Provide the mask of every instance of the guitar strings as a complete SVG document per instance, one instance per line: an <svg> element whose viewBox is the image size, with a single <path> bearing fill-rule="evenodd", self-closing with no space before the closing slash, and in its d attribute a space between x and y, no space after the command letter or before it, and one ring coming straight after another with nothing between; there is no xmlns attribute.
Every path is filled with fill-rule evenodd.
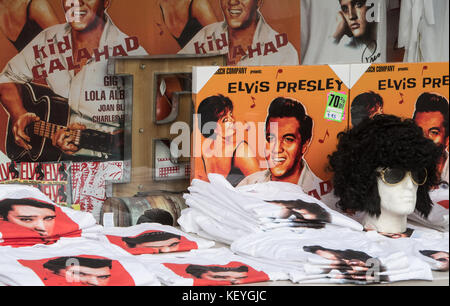
<svg viewBox="0 0 450 306"><path fill-rule="evenodd" d="M43 121L39 121L34 123L34 128L33 126L34 134L36 135L47 138L52 138L52 136L62 129L66 131L69 131L69 136L72 136L74 139L74 144L79 145L81 135L81 131L79 130L71 130L66 127Z"/></svg>

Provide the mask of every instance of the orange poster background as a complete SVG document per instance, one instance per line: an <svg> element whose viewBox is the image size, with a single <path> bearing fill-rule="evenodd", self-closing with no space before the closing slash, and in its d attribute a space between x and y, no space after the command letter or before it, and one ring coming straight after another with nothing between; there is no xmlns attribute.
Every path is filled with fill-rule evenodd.
<svg viewBox="0 0 450 306"><path fill-rule="evenodd" d="M286 90L276 91L277 82L299 82L299 80L320 80L324 83L328 78L340 80L330 66L318 66L248 67L246 74L225 74L212 76L207 83L194 98L196 111L202 100L212 95L221 94L231 99L234 106L233 115L236 122L254 122L257 127L258 122L265 122L269 105L277 97L291 98L301 102L305 107L307 113L314 121L311 143L304 157L313 172L322 180L329 180L332 174L325 170L328 162L327 156L336 149L337 139L337 134L345 129L349 123L347 114L342 122L335 122L324 119L327 102L327 95L332 91L338 91L335 85L335 89L319 91L308 91L304 90L290 93ZM248 93L244 92L234 93L228 93L228 84L233 82L255 83L265 81L271 83L269 92ZM265 165L264 156L258 155L258 146L265 146L265 135L258 135L256 148L249 144L256 153L261 165ZM194 139L200 139L201 135L197 123L193 127ZM340 91L348 95L348 89L344 82ZM249 74L255 70L260 70L262 74ZM256 104L252 109L253 97ZM193 167L194 176L196 171ZM329 136L325 137L328 131Z"/></svg>
<svg viewBox="0 0 450 306"><path fill-rule="evenodd" d="M129 36L138 36L141 47L142 45L150 55L161 54L175 54L181 49L164 24L161 11L158 4L158 0L113 0L107 11L113 21L118 28ZM286 33L290 42L296 49L300 56L300 2L297 0L279 0L277 1L264 1L261 12L268 24L276 31L280 33ZM0 53L0 72L9 60L18 53L17 51L4 35L0 35L0 46L2 46ZM5 137L4 133L8 118L7 114L1 106L0 109L0 150L4 152L5 146ZM52 6L60 22L65 23L64 12L62 6L62 0L47 0ZM218 20L223 20L222 12L219 0L210 0L211 5Z"/></svg>
<svg viewBox="0 0 450 306"><path fill-rule="evenodd" d="M446 63L406 63L384 64L372 64L369 69L375 72L365 72L350 90L350 107L355 97L364 92L372 91L380 95L383 99L384 104L383 113L390 114L405 118L412 118L415 108L415 104L417 99L422 93L427 92L437 93L449 99L449 87L448 83L449 69L449 65L447 61ZM409 88L407 82L412 79L415 79L416 86ZM428 81L431 77L431 84L423 86L424 80ZM443 85L443 77L447 76L447 85ZM386 71L381 71L387 68L391 66L392 72ZM438 87L438 79L440 80L442 86ZM433 86L433 79L436 79L434 88ZM395 88L395 81L399 87ZM388 87L390 83L391 88Z"/></svg>
<svg viewBox="0 0 450 306"><path fill-rule="evenodd" d="M118 28L129 36L137 36L141 45L151 54L175 54L181 49L164 24L161 11L158 5L158 0L113 0L107 11L113 21ZM297 0L279 0L277 1L264 1L261 10L263 16L267 23L276 31L280 33L286 33L290 42L297 50L300 55L300 2ZM2 35L0 35L0 44L2 47L0 54L0 70L2 70L9 59L18 53L11 43ZM57 15L58 19L61 23L65 23L65 19L62 4L62 0L48 0ZM219 0L210 0L210 3L218 20L223 20L222 12Z"/></svg>

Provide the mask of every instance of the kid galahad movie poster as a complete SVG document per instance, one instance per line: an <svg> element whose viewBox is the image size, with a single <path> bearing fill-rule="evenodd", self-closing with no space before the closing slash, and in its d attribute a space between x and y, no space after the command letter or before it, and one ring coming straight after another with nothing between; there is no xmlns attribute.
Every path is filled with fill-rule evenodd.
<svg viewBox="0 0 450 306"><path fill-rule="evenodd" d="M226 54L230 65L297 65L300 60L300 3L296 0L264 1L254 0L238 4L220 0L115 0L78 1L74 0L1 0L0 5L0 43L2 47L0 58L0 162L42 162L68 160L76 162L109 160L123 160L124 101L126 97L123 77L107 75L107 61L112 57L140 56L166 54L184 54L194 55L210 53ZM166 146L160 141L158 146Z"/></svg>

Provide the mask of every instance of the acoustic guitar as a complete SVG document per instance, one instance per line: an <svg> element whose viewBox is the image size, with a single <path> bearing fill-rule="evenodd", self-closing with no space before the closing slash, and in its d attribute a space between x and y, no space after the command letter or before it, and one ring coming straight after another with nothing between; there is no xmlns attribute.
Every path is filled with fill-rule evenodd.
<svg viewBox="0 0 450 306"><path fill-rule="evenodd" d="M123 159L123 133L117 134L111 134L90 129L82 130L71 130L67 128L69 122L70 110L67 99L56 94L48 87L32 83L18 84L22 97L23 105L27 112L36 114L41 120L33 123L26 127L25 131L30 138L31 150L27 150L17 145L15 142L12 130L12 120L10 119L8 123L8 131L6 139L6 151L7 155L11 160L19 162L46 162L66 160L70 160L71 156L65 154L57 148L52 145L51 137L61 129L69 132L75 139L73 143L80 149L87 149L108 154L108 160L119 160Z"/></svg>

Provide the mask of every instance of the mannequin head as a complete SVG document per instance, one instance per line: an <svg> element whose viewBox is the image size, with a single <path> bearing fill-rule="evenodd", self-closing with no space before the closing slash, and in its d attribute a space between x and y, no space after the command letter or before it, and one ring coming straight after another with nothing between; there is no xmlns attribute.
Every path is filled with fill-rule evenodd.
<svg viewBox="0 0 450 306"><path fill-rule="evenodd" d="M338 135L339 141L337 149L329 158L330 168L334 173L335 194L340 198L338 204L342 209L367 212L369 216L378 218L383 214L390 214L394 216L406 216L416 210L426 218L432 209L432 203L428 191L438 182L437 167L441 150L423 135L422 129L409 119L403 120L393 115L378 115L371 119L367 119L351 129Z"/></svg>
<svg viewBox="0 0 450 306"><path fill-rule="evenodd" d="M402 181L395 185L390 185L385 183L381 178L377 178L377 185L380 198L380 210L390 211L391 213L399 215L408 215L414 212L417 200L417 195L418 185L415 184L410 176L406 176Z"/></svg>

